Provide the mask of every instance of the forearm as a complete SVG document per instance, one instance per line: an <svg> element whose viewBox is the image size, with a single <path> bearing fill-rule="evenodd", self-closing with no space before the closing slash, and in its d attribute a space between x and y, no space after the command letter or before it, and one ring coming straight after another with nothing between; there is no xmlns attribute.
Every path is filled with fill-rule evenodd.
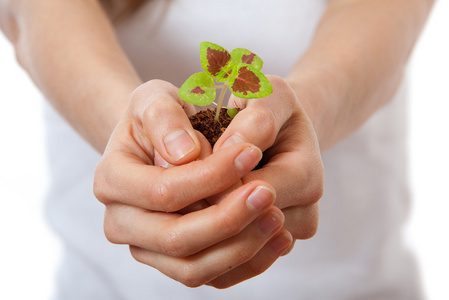
<svg viewBox="0 0 449 300"><path fill-rule="evenodd" d="M52 104L77 131L100 152L104 149L111 133L127 105L131 93L141 82L133 68L122 51L116 40L113 29L107 17L95 0L69 1L49 0L45 1L2 1L1 24L2 28L15 47L18 60L39 88Z"/></svg>
<svg viewBox="0 0 449 300"><path fill-rule="evenodd" d="M434 0L363 0L357 1L331 0L314 37L311 47L293 68L287 79L294 89L314 125L323 152L362 125L370 115L392 98L402 77L407 61L432 6Z"/></svg>

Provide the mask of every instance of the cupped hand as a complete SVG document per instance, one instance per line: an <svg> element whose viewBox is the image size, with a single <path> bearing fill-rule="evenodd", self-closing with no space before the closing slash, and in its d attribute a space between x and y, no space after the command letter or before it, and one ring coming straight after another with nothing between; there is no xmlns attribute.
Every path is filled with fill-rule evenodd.
<svg viewBox="0 0 449 300"><path fill-rule="evenodd" d="M177 88L164 81L151 81L141 86L133 93L129 107L112 134L103 156L96 169L94 180L94 194L106 206L104 224L106 237L113 243L130 245L130 250L135 259L159 270L168 276L188 286L197 286L216 280L216 287L227 287L259 274L268 268L293 242L290 233L283 228L284 213L275 206L275 192L270 184L262 180L253 180L227 194L219 204L184 214L180 211L233 187L258 164L262 156L260 149L248 143L239 143L210 155L211 148L201 147L205 140L191 128L187 115L194 112L193 107L185 104L177 97ZM167 164L178 165L174 168L156 167L154 161L159 155Z"/></svg>
<svg viewBox="0 0 449 300"><path fill-rule="evenodd" d="M214 146L214 153L218 153L227 147L241 143L250 143L260 148L265 153L259 168L242 177L243 184L256 180L260 180L270 183L275 189L277 196L275 205L281 209L285 216L284 228L291 232L295 239L306 239L311 237L316 233L319 215L318 202L323 193L323 181L324 171L317 137L312 124L294 91L284 79L274 76L267 76L273 86L273 93L265 98L245 100L231 96L231 106L236 106L244 109L237 115Z"/></svg>

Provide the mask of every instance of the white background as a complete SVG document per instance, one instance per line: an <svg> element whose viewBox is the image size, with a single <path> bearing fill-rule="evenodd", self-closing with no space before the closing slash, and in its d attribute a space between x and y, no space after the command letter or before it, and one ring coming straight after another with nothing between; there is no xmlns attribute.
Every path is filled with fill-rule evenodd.
<svg viewBox="0 0 449 300"><path fill-rule="evenodd" d="M44 139L41 115L41 96L27 77L14 60L13 50L4 37L0 34L0 299L47 299L51 293L54 273L60 251L58 242L46 225L43 213L42 198L47 182L47 171L45 161ZM430 300L449 300L448 277L449 259L449 109L449 0L439 0L429 22L414 52L410 66L411 96L412 103L411 107L410 166L414 202L412 214L406 230L407 240L417 254L421 268L426 294Z"/></svg>

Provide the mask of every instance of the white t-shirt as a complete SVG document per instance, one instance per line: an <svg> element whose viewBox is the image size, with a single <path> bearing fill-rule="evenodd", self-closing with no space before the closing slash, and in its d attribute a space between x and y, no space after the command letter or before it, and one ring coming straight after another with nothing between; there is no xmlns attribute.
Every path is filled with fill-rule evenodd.
<svg viewBox="0 0 449 300"><path fill-rule="evenodd" d="M320 224L316 236L311 239L297 242L293 252L280 259L262 275L225 290L216 290L210 287L188 288L153 269L133 260L127 246L111 245L103 235L103 207L92 194L93 172L100 156L67 125L49 106L46 110L48 145L52 183L48 195L46 210L49 221L64 243L64 256L57 279L58 287L55 298L67 300L110 299L316 299L402 299L406 300L421 299L420 287L414 260L403 245L401 230L409 208L406 155L406 104L402 86L393 102L382 108L361 128L338 145L323 154L325 169L325 195L320 201ZM238 47L248 48L264 59L264 73L284 76L305 50L327 4L326 0L232 0L222 1L188 0L172 0L167 8L161 0L148 4L131 20L118 26L117 32L123 47L144 80L159 78L169 81L178 86L193 73L201 71L199 59L199 45L201 41L211 41L231 50Z"/></svg>

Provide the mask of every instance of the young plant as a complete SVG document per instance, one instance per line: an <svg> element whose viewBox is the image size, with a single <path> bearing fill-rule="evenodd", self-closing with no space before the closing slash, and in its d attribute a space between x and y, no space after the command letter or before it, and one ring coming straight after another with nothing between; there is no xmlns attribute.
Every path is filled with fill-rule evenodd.
<svg viewBox="0 0 449 300"><path fill-rule="evenodd" d="M216 98L216 90L221 89L216 105L215 122L218 122L226 90L229 88L236 97L243 98L259 98L267 96L273 92L271 84L264 74L260 71L263 65L262 59L252 52L243 48L237 48L229 52L221 46L208 42L202 42L200 45L200 54L201 64L205 72L196 73L189 77L181 87L179 91L179 97L189 103L200 106L205 106L213 103ZM228 113L232 118L237 113L237 109L228 109ZM216 85L215 82L223 82L223 85Z"/></svg>

